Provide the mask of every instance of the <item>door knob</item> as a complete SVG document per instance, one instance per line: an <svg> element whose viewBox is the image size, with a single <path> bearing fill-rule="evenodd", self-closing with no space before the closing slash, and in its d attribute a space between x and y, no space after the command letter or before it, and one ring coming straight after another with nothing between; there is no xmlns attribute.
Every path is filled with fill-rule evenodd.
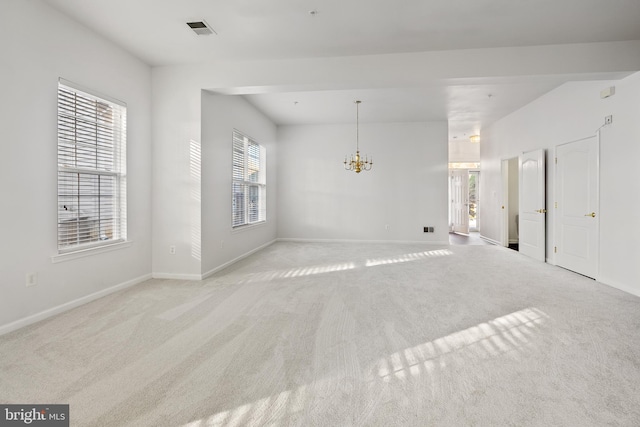
<svg viewBox="0 0 640 427"><path fill-rule="evenodd" d="M589 216L593 218L597 217L596 216L596 214L597 213L593 212L589 214L585 214L584 216Z"/></svg>

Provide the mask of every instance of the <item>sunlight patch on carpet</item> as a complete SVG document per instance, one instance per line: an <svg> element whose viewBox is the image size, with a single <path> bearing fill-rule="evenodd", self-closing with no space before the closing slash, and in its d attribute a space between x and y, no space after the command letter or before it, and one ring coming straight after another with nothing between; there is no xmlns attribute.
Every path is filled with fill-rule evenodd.
<svg viewBox="0 0 640 427"><path fill-rule="evenodd" d="M365 266L369 267L390 264L402 263L416 261L429 258L438 257L448 256L453 255L453 251L446 249L439 250L434 250L415 253L405 254L389 258L375 259L367 260Z"/></svg>
<svg viewBox="0 0 640 427"><path fill-rule="evenodd" d="M310 276L350 270L357 268L354 262L347 262L343 263L310 266L295 268L287 270L270 271L248 275L237 283L243 284L245 283L266 282L275 279L290 278L294 278L306 276Z"/></svg>
<svg viewBox="0 0 640 427"><path fill-rule="evenodd" d="M431 374L437 366L444 368L447 362L445 356L455 353L470 358L490 358L516 350L531 343L531 338L548 317L546 313L536 308L527 308L451 334L392 354L385 358L381 358L376 364L378 375L386 381L390 381L394 377L399 380L404 380L408 378L408 373L415 378L423 373Z"/></svg>
<svg viewBox="0 0 640 427"><path fill-rule="evenodd" d="M399 351L380 359L374 364L379 377L383 382L398 381L404 382L426 375L435 379L439 371L447 368L446 356L454 354L467 358L488 358L497 356L525 346L531 342L530 337L545 323L549 316L538 308L526 308L422 344ZM320 389L330 388L331 384L344 379L335 377L319 379L308 385L303 385L292 390L286 390L265 398L185 424L181 427L236 427L242 425L276 425L285 418L303 410L308 392L307 388Z"/></svg>

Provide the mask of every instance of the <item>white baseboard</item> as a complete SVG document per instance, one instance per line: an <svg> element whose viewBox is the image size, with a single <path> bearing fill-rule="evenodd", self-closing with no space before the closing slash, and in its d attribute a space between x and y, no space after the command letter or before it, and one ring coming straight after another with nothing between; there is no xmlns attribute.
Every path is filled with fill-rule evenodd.
<svg viewBox="0 0 640 427"><path fill-rule="evenodd" d="M210 270L200 276L202 277L198 280L203 280L208 277L209 277L217 272L222 270L243 259L275 243L279 239L275 239L262 245L223 264Z"/></svg>
<svg viewBox="0 0 640 427"><path fill-rule="evenodd" d="M628 285L619 283L602 277L598 277L598 282L636 296L640 297L640 289L634 288Z"/></svg>
<svg viewBox="0 0 640 427"><path fill-rule="evenodd" d="M482 235L480 235L480 238L488 242L498 246L502 246L502 243L490 238L486 237Z"/></svg>
<svg viewBox="0 0 640 427"><path fill-rule="evenodd" d="M67 311L110 294L127 288L136 285L152 278L152 274L147 274L125 282L74 300L26 317L0 326L0 335L3 335L31 324L44 320L48 318Z"/></svg>
<svg viewBox="0 0 640 427"><path fill-rule="evenodd" d="M449 241L439 241L395 240L364 240L342 239L316 239L294 238L278 238L277 241L282 242L316 243L361 243L384 244L417 244L440 245L449 245Z"/></svg>

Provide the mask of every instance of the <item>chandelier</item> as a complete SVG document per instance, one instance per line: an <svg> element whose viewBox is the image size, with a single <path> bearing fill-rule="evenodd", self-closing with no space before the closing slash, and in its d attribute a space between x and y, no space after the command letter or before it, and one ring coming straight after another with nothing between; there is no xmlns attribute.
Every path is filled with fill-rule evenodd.
<svg viewBox="0 0 640 427"><path fill-rule="evenodd" d="M356 107L356 152L355 159L353 155L350 156L350 161L347 160L347 156L345 156L344 165L345 170L352 171L359 173L364 170L365 171L371 170L373 163L372 158L369 160L366 155L363 161L361 158L359 152L359 104L361 103L360 99L355 101Z"/></svg>

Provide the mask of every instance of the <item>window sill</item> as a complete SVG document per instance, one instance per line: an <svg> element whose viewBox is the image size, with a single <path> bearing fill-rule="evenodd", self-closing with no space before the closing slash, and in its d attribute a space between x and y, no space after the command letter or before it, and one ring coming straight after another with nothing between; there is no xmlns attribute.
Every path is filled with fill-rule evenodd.
<svg viewBox="0 0 640 427"><path fill-rule="evenodd" d="M239 233L266 225L266 220L260 222L234 227L232 229L232 233Z"/></svg>
<svg viewBox="0 0 640 427"><path fill-rule="evenodd" d="M122 242L114 243L108 245L90 248L69 252L52 256L51 259L52 263L56 263L68 261L80 258L94 255L121 249L132 246L132 241L124 241Z"/></svg>

